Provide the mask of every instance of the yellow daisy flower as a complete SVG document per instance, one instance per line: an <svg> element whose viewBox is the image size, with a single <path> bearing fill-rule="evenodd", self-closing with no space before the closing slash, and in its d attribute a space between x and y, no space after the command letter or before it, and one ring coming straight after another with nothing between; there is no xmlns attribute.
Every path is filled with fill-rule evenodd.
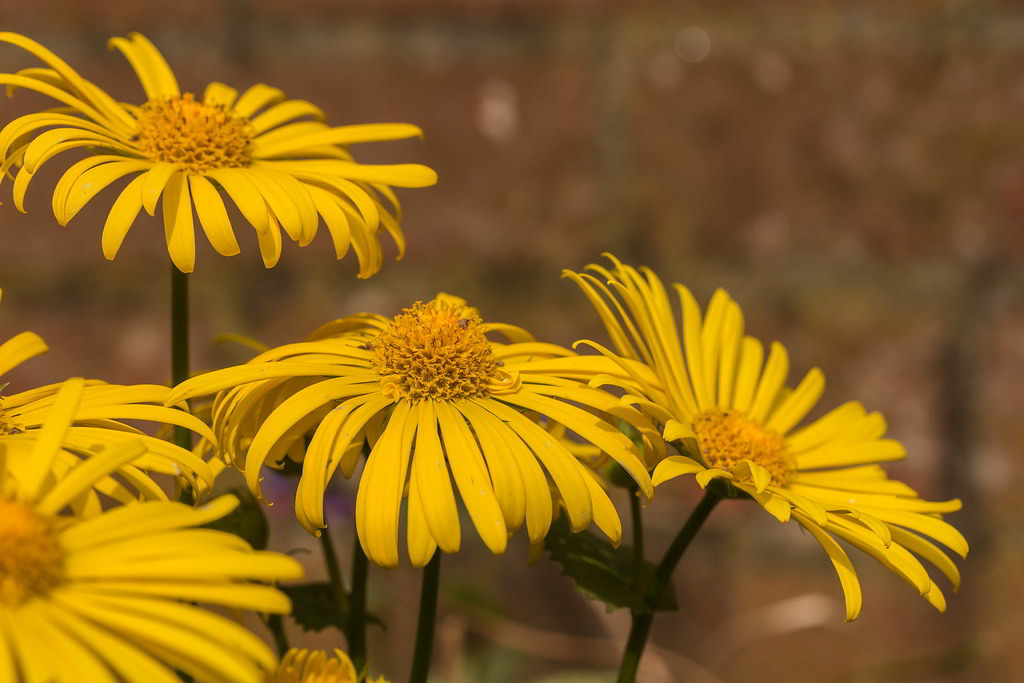
<svg viewBox="0 0 1024 683"><path fill-rule="evenodd" d="M348 655L340 650L335 649L333 658L323 651L313 651L293 648L286 653L276 671L268 677L266 683L359 683L360 679L354 665ZM367 677L365 683L390 683L382 677L373 679Z"/></svg>
<svg viewBox="0 0 1024 683"><path fill-rule="evenodd" d="M272 268L280 258L282 228L289 238L304 246L314 238L322 216L340 260L352 246L360 264L360 278L374 274L382 263L377 231L381 224L396 242L400 258L404 250L400 207L390 186L421 187L436 183L436 172L419 164L371 165L357 163L347 148L349 144L407 138L422 135L418 127L400 123L328 126L323 112L310 102L286 99L283 91L259 83L239 95L235 89L217 82L209 83L201 97L182 92L172 71L158 50L141 34L112 38L109 45L123 54L140 80L148 101L140 105L120 103L37 42L16 33L3 32L0 40L28 51L46 65L0 76L9 93L23 87L55 99L63 106L19 117L0 130L0 172L18 166L13 192L15 206L23 212L25 192L34 174L50 158L70 149L89 148L90 155L69 167L55 187L52 204L56 220L64 226L99 192L119 179L134 176L112 204L102 232L102 252L112 260L142 208L152 217L162 197L165 235L170 258L182 272L192 272L196 260L193 208L210 243L221 255L232 256L240 250L221 195L226 194L256 231L264 264Z"/></svg>
<svg viewBox="0 0 1024 683"><path fill-rule="evenodd" d="M85 382L77 378L63 384L33 446L30 466L14 479L5 466L8 443L0 440L0 623L0 680L16 683L45 681L60 683L98 682L179 683L175 668L197 679L242 683L261 683L277 662L262 640L229 619L190 604L199 603L270 613L289 613L291 603L280 590L253 582L301 579L301 566L292 558L275 553L255 551L237 536L201 527L228 514L238 503L228 495L198 509L170 501L143 502L117 507L87 519L66 513L73 502L105 476L144 453L147 446L135 439L110 445L70 469L57 481L50 477L63 438L71 428L71 417L86 394Z"/></svg>
<svg viewBox="0 0 1024 683"><path fill-rule="evenodd" d="M836 537L863 551L906 580L940 611L945 609L945 598L915 554L933 564L957 589L960 579L956 565L934 539L962 557L969 551L965 538L940 515L960 509L961 501L927 502L906 484L889 479L879 463L905 458L905 448L897 441L884 438L887 423L879 413L867 413L859 402L849 402L806 424L800 425L824 392L824 375L814 367L795 388L785 385L790 365L785 347L774 342L765 361L762 343L744 333L743 315L738 305L722 290L715 291L704 317L692 293L680 284L673 285L680 301L682 320L680 331L665 286L650 269L635 270L610 256L612 269L590 264L584 273L564 272L581 287L603 320L617 353L590 343L611 358L621 357L643 361L655 371L657 383L635 373L629 382L620 382L629 403L638 406L663 425L665 440L680 443L683 454L666 457L652 473L656 486L677 476L693 474L701 488L720 478L752 498L782 522L796 520L823 546L835 566L846 596L846 620L857 618L863 600L856 572Z"/></svg>
<svg viewBox="0 0 1024 683"><path fill-rule="evenodd" d="M146 421L184 426L212 443L214 434L205 423L187 412L184 402L170 408L163 405L170 392L168 387L156 385L113 385L90 379L85 384L83 400L73 406L72 426L63 433L58 456L53 461L53 476L60 476L82 459L91 457L98 448L110 447L129 441L140 441L146 449L139 457L119 467L116 478L105 476L96 481L95 490L75 501L76 509L83 514L96 514L101 510L97 491L124 503L140 498L166 499L167 495L148 473L182 476L195 490L209 490L214 480L214 473L205 461L188 450L144 433L121 420ZM15 477L23 469L33 467L29 458L41 436L41 429L52 410L60 384L53 384L8 394L4 375L23 362L47 351L46 343L35 333L23 332L0 344L0 439L6 447L9 473Z"/></svg>
<svg viewBox="0 0 1024 683"><path fill-rule="evenodd" d="M482 322L477 312L455 297L443 295L428 303L418 303L394 318L362 313L320 327L307 341L270 350L243 365L198 376L179 385L168 399L172 401L218 392L212 419L221 449L244 472L249 486L257 496L262 466L279 464L288 452L304 462L295 503L298 520L311 534L324 527L323 496L327 483L339 468L347 478L356 470L364 440L373 445L358 485L356 519L358 537L369 558L379 565L392 567L398 563L398 519L403 498L407 497L408 551L414 565L425 566L438 547L449 554L459 551L461 534L452 479L480 536L494 553L504 552L509 535L525 522L531 542L539 542L547 533L553 513L549 476L560 494L573 529L580 530L593 522L616 543L622 528L613 505L595 477L535 416L562 425L617 460L649 497L653 489L641 452L610 420L621 418L648 436L648 450L661 441L650 420L604 391L589 388L579 380L601 372L618 372L618 366L599 356L582 357L562 347L535 341L527 331L510 325ZM499 343L485 337L492 332L504 334L510 343ZM315 429L307 450L302 437Z"/></svg>

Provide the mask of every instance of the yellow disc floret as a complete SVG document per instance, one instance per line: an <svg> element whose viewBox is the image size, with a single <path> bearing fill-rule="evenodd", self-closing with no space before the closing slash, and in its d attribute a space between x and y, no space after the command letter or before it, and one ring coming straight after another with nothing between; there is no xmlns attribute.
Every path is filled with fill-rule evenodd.
<svg viewBox="0 0 1024 683"><path fill-rule="evenodd" d="M428 303L418 302L395 317L391 323L372 343L375 366L386 389L396 397L416 401L425 399L450 400L484 396L496 382L501 383L504 372L481 328L481 320L476 311L453 297L439 297Z"/></svg>
<svg viewBox="0 0 1024 683"><path fill-rule="evenodd" d="M267 683L357 683L360 678L350 658L343 651L334 650L335 657L330 657L322 650L313 651L292 648L283 656L277 670L267 678ZM389 683L382 678L375 681L366 678L367 683Z"/></svg>
<svg viewBox="0 0 1024 683"><path fill-rule="evenodd" d="M153 160L179 164L191 172L201 172L213 169L242 167L250 165L250 148L251 138L247 129L247 120L221 106L211 105L196 101L191 92L181 96L149 101L139 109L137 130L133 141L140 151Z"/></svg>
<svg viewBox="0 0 1024 683"><path fill-rule="evenodd" d="M786 485L794 463L787 453L783 436L747 418L737 411L713 408L694 417L693 428L703 457L708 467L729 471L746 459L765 468L771 475L773 485Z"/></svg>
<svg viewBox="0 0 1024 683"><path fill-rule="evenodd" d="M60 583L64 575L65 553L59 542L54 522L40 515L31 507L22 503L0 499L0 605L13 607L36 595L44 595Z"/></svg>

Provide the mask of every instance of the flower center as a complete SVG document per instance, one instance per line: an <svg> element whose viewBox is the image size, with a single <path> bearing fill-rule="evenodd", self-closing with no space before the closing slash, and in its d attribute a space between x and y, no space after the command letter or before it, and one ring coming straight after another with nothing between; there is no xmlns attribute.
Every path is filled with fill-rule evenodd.
<svg viewBox="0 0 1024 683"><path fill-rule="evenodd" d="M246 119L231 112L222 106L209 105L196 101L190 92L180 96L150 101L143 105L138 116L138 126L133 140L140 151L155 161L180 164L189 172L201 172L218 168L231 168L248 166L250 162L250 138Z"/></svg>
<svg viewBox="0 0 1024 683"><path fill-rule="evenodd" d="M453 297L440 297L428 303L418 302L395 317L389 326L373 341L374 361L385 391L395 397L416 401L425 399L448 400L482 396L508 380L508 374L502 371L489 342L480 329L481 321L476 311Z"/></svg>
<svg viewBox="0 0 1024 683"><path fill-rule="evenodd" d="M323 651L298 650L293 648L284 655L277 670L267 678L268 683L356 683L358 676L350 659L341 650L335 650L336 656L332 658Z"/></svg>
<svg viewBox="0 0 1024 683"><path fill-rule="evenodd" d="M10 415L9 411L4 410L3 405L3 397L0 397L0 436L20 433L22 430L20 424Z"/></svg>
<svg viewBox="0 0 1024 683"><path fill-rule="evenodd" d="M713 409L696 415L693 426L702 455L708 467L729 471L746 459L764 467L771 475L773 485L785 485L793 468L793 463L786 450L784 437L732 410Z"/></svg>
<svg viewBox="0 0 1024 683"><path fill-rule="evenodd" d="M64 576L65 553L59 542L55 525L53 520L39 515L32 507L15 501L0 499L0 605L11 607L16 606L33 596L45 594L58 585Z"/></svg>

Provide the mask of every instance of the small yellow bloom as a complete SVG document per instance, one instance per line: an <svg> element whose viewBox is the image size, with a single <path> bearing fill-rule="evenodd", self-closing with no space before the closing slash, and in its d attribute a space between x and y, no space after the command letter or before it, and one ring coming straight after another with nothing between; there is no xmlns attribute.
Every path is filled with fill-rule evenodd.
<svg viewBox="0 0 1024 683"><path fill-rule="evenodd" d="M201 97L181 92L175 76L159 51L140 33L110 40L110 46L123 54L140 80L148 100L141 105L121 104L35 40L5 31L0 40L26 50L47 65L0 76L9 94L22 87L55 99L63 106L19 117L0 130L0 172L18 167L13 190L15 207L24 212L24 195L33 176L48 159L67 150L89 148L91 155L69 167L55 188L52 200L55 219L64 226L98 193L116 181L134 176L112 205L102 232L102 252L112 260L141 210L153 216L161 200L166 243L172 261L183 272L192 272L196 260L193 209L211 245L222 255L232 256L240 250L221 195L226 194L256 231L265 266L273 267L281 255L281 231L304 247L313 239L323 218L340 260L352 246L360 265L359 277L368 277L381 268L381 250L377 234L380 225L395 239L400 259L404 251L400 206L390 186L421 187L436 183L435 171L418 164L370 165L357 163L347 148L350 144L407 138L422 135L415 125L398 123L327 126L323 111L307 101L285 99L283 91L260 83L241 93L222 83L209 83Z"/></svg>
<svg viewBox="0 0 1024 683"><path fill-rule="evenodd" d="M611 394L586 386L586 379L605 372L622 374L617 365L600 356L580 356L559 346L538 342L526 331L510 325L486 323L463 300L443 295L428 303L418 303L393 318L363 313L324 325L305 342L273 348L245 364L195 377L174 388L170 401L218 392L212 420L222 451L245 473L249 486L257 496L263 465L279 465L286 455L304 462L295 503L298 520L313 534L324 527L323 496L327 483L339 468L347 478L355 472L365 441L373 446L360 479L356 504L356 530L368 557L381 566L397 565L399 513L407 496L408 550L414 565L426 565L438 547L450 554L458 551L462 540L455 491L459 494L480 537L494 553L504 552L509 535L525 523L533 544L545 537L554 515L549 479L558 491L573 529L581 530L593 522L616 543L622 534L619 517L593 471L568 450L553 426L561 425L619 462L648 497L653 490L644 460L662 441L649 420ZM646 436L646 448L641 450L615 427L615 419L625 420ZM489 340L487 333L502 333L510 343ZM303 435L314 431L307 450Z"/></svg>
<svg viewBox="0 0 1024 683"><path fill-rule="evenodd" d="M651 270L628 267L609 255L613 268L591 265L582 273L566 271L593 304L612 338L615 352L588 342L629 370L627 359L644 362L654 370L655 382L637 373L618 385L627 392L627 399L664 426L664 439L681 444L680 454L665 458L653 471L655 486L681 475L694 475L701 488L719 478L748 495L782 522L794 519L814 536L831 558L845 592L847 620L857 618L862 604L861 588L851 563L835 536L869 555L903 578L940 611L945 609L945 598L915 554L933 564L957 589L960 579L958 569L946 553L929 539L934 539L962 557L968 553L967 541L940 515L961 509L960 500L933 502L922 500L907 484L889 479L879 463L904 458L907 452L899 442L884 438L886 423L879 413L867 413L859 402L848 402L818 419L800 426L824 391L824 375L814 367L795 388L786 385L789 357L783 345L773 342L766 360L761 342L745 334L741 308L722 289L715 292L704 316L689 289L675 283L683 321L678 326L665 285Z"/></svg>
<svg viewBox="0 0 1024 683"><path fill-rule="evenodd" d="M71 424L60 436L58 456L53 459L51 477L60 477L83 459L89 459L97 450L130 441L142 443L145 448L138 458L124 464L118 469L116 478L107 476L97 479L95 490L74 500L72 504L80 514L91 515L101 512L98 492L124 503L144 498L165 499L166 495L148 473L180 475L196 490L205 491L213 484L214 474L209 465L193 453L161 439L146 435L122 420L155 422L183 426L211 442L215 436L206 424L189 413L184 402L168 408L163 405L170 391L167 387L156 385L116 385L90 380L85 383L82 402L72 405ZM59 383L10 393L4 375L22 363L47 351L46 343L35 333L23 332L0 344L0 444L6 450L8 476L19 477L21 472L32 467L30 457L41 436L41 428L53 410Z"/></svg>
<svg viewBox="0 0 1024 683"><path fill-rule="evenodd" d="M266 683L359 683L359 676L352 662L345 652L335 649L333 658L323 651L313 651L293 648L286 653L276 671L268 677ZM367 678L365 683L390 683L382 677L375 679Z"/></svg>
<svg viewBox="0 0 1024 683"><path fill-rule="evenodd" d="M275 553L255 551L237 536L201 527L224 516L237 506L237 499L228 495L199 508L167 501L135 503L113 508L86 520L71 513L77 499L89 493L106 476L142 455L147 447L138 439L108 445L55 479L50 476L61 453L59 445L86 393L85 382L74 378L59 388L27 464L15 478L6 465L7 441L0 441L0 680L13 683L48 681L55 683L134 681L151 683L176 683L175 668L197 679L242 683L261 683L277 663L264 642L232 620L193 605L199 603L269 613L289 613L291 606L283 592L256 582L301 579L302 569L294 559Z"/></svg>

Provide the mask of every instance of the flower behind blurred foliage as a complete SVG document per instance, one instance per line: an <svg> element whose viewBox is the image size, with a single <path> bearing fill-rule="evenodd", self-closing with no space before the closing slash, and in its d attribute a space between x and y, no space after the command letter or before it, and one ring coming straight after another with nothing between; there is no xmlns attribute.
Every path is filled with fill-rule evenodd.
<svg viewBox="0 0 1024 683"><path fill-rule="evenodd" d="M382 677L376 679L369 677L361 679L348 655L342 651L335 649L333 657L323 651L318 650L314 651L293 648L284 655L276 672L269 676L266 683L359 683L360 679L368 683L390 683Z"/></svg>

